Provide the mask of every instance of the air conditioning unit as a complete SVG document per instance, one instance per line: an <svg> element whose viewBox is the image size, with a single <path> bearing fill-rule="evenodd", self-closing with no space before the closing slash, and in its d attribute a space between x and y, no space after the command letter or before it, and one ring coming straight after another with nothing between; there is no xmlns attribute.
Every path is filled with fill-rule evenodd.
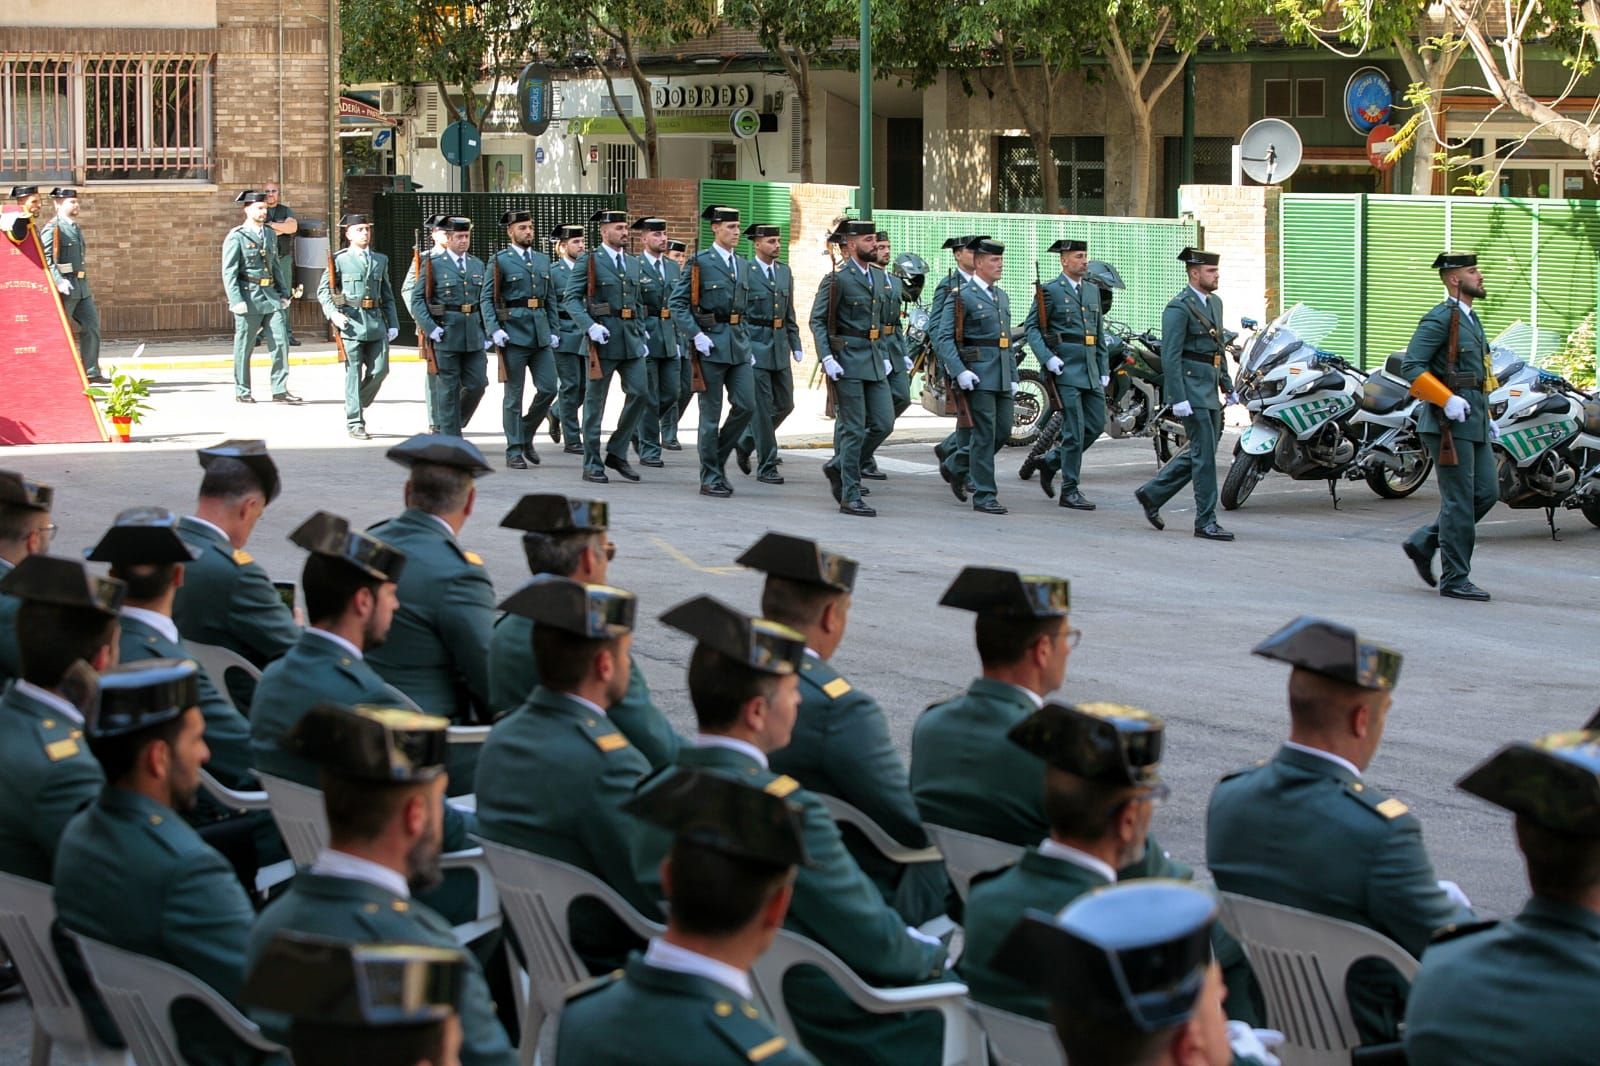
<svg viewBox="0 0 1600 1066"><path fill-rule="evenodd" d="M415 102L415 95L410 86L386 86L379 90L378 111L387 117L403 117L409 115Z"/></svg>
<svg viewBox="0 0 1600 1066"><path fill-rule="evenodd" d="M429 86L423 89L417 102L419 119L416 131L417 135L425 137L434 137L441 134L450 121L446 114L446 107L437 88Z"/></svg>

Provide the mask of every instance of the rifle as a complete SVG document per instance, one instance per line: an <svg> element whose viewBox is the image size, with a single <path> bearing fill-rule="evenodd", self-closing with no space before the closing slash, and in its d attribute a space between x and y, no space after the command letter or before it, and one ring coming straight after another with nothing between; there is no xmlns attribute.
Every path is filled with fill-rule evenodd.
<svg viewBox="0 0 1600 1066"><path fill-rule="evenodd" d="M696 238L693 251L689 260L691 297L690 306L691 316L703 333L707 331L708 324L714 326L714 318L700 309L700 288L701 280L698 256L698 238ZM708 387L704 377L700 353L690 341L689 352L691 375L691 390L695 393L704 393Z"/></svg>
<svg viewBox="0 0 1600 1066"><path fill-rule="evenodd" d="M1453 307L1447 337L1447 379L1453 388L1457 371L1460 323L1460 312L1458 307ZM1442 407L1437 421L1440 427L1440 441L1438 466L1459 466L1459 458L1449 421L1443 414Z"/></svg>
<svg viewBox="0 0 1600 1066"><path fill-rule="evenodd" d="M596 269L595 265L597 250L591 250L586 253L587 277L586 304L590 317L596 319L611 313L610 304L593 299L596 283ZM592 381L599 380L604 376L597 345L591 337L587 342L587 378Z"/></svg>
<svg viewBox="0 0 1600 1066"><path fill-rule="evenodd" d="M420 231L414 231L414 242L413 268L421 274L424 286L424 305L432 305L434 277L432 267L431 256L422 257ZM433 343L426 329L418 322L418 342L419 352L425 363L428 376L437 376L439 372Z"/></svg>
<svg viewBox="0 0 1600 1066"><path fill-rule="evenodd" d="M501 276L498 256L498 252L491 260L492 274L492 299L497 322L504 316L505 312L501 296ZM497 382L502 383L507 382L507 365L505 352L503 347L496 345L495 349L497 357Z"/></svg>
<svg viewBox="0 0 1600 1066"><path fill-rule="evenodd" d="M1035 302L1039 328L1048 348L1053 354L1059 341L1059 334L1053 335L1048 329L1048 309L1046 295L1042 286L1038 264L1036 259L1035 264ZM1051 413L1064 411L1064 406L1054 374L1049 371L1047 367L1041 367L1042 372L1040 376Z"/></svg>
<svg viewBox="0 0 1600 1066"><path fill-rule="evenodd" d="M974 425L969 401L955 376L951 378L947 373L947 391L955 409L956 425L957 429L970 428ZM964 302L962 289L964 276L958 269L956 273L956 286L950 298L955 301L953 309L954 326L953 335L955 348L959 357L964 346Z"/></svg>
<svg viewBox="0 0 1600 1066"><path fill-rule="evenodd" d="M331 301L336 308L342 306L342 293L334 255L330 240L326 269L330 284ZM330 318L329 328L341 365L347 364L348 360L345 346L341 331Z"/></svg>
<svg viewBox="0 0 1600 1066"><path fill-rule="evenodd" d="M827 318L827 332L830 348L842 347L841 339L837 335L837 314L839 299L839 262L835 252L835 245L828 243L827 248L831 270L828 280L829 290ZM822 371L826 393L824 416L828 418L835 417L837 401L837 384L822 368L819 359L819 367Z"/></svg>

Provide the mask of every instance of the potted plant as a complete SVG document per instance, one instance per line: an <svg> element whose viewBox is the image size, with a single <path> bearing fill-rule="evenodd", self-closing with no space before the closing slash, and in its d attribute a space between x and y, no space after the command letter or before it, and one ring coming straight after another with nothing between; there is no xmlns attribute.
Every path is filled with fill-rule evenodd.
<svg viewBox="0 0 1600 1066"><path fill-rule="evenodd" d="M147 401L154 383L152 379L138 378L123 370L114 370L109 386L94 386L86 390L87 395L99 402L115 428L118 439L127 443L131 437L131 427L140 421L151 408Z"/></svg>

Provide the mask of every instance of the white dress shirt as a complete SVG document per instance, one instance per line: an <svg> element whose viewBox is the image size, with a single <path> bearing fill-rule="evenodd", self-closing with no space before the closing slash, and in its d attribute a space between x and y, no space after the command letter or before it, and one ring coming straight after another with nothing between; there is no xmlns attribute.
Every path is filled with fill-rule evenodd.
<svg viewBox="0 0 1600 1066"><path fill-rule="evenodd" d="M334 644L356 660L364 659L363 651L345 638L328 630L313 626L307 626L304 631L309 634L313 634Z"/></svg>
<svg viewBox="0 0 1600 1066"><path fill-rule="evenodd" d="M1362 778L1362 772L1352 763L1340 756L1328 751L1286 740L1283 746L1290 749L1327 760L1348 770L1358 779Z"/></svg>
<svg viewBox="0 0 1600 1066"><path fill-rule="evenodd" d="M83 716L76 706L58 694L18 678L13 683L17 692L30 697L56 711L65 718L81 726L84 722Z"/></svg>
<svg viewBox="0 0 1600 1066"><path fill-rule="evenodd" d="M309 872L316 875L371 883L402 899L409 899L411 894L407 879L395 870L356 856L329 848L324 848L310 867Z"/></svg>
<svg viewBox="0 0 1600 1066"><path fill-rule="evenodd" d="M1097 857L1046 837L1038 846L1037 850L1043 856L1068 862L1102 876L1109 883L1115 883L1118 879L1117 870Z"/></svg>
<svg viewBox="0 0 1600 1066"><path fill-rule="evenodd" d="M170 642L179 643L181 639L177 626L169 616L145 608L125 606L120 609L120 615L142 623L154 629Z"/></svg>
<svg viewBox="0 0 1600 1066"><path fill-rule="evenodd" d="M643 956L643 962L659 969L702 977L738 993L745 1000L753 999L748 973L728 964L668 942L658 936L651 939Z"/></svg>
<svg viewBox="0 0 1600 1066"><path fill-rule="evenodd" d="M743 753L756 761L765 769L769 766L767 755L755 746L743 740L722 735L700 733L696 735L694 743L699 748L719 747Z"/></svg>

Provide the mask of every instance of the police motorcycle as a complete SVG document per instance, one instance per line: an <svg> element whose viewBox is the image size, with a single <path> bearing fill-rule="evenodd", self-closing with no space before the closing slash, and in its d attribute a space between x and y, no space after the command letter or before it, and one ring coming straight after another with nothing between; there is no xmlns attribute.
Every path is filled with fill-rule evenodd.
<svg viewBox="0 0 1600 1066"><path fill-rule="evenodd" d="M1573 386L1561 376L1539 368L1530 361L1518 359L1502 365L1497 358L1494 370L1499 387L1488 398L1500 501L1513 509L1544 508L1553 539L1557 533L1553 515L1557 507L1579 510L1593 525L1600 526L1600 398Z"/></svg>
<svg viewBox="0 0 1600 1066"><path fill-rule="evenodd" d="M1400 374L1405 351L1390 354L1381 368L1365 376L1360 397L1360 408L1350 420L1349 427L1359 445L1356 456L1344 474L1350 480L1364 479L1373 492L1383 498L1396 499L1411 495L1425 483L1433 468L1433 460L1424 447L1417 431L1417 418L1423 402L1410 394L1410 383Z"/></svg>

